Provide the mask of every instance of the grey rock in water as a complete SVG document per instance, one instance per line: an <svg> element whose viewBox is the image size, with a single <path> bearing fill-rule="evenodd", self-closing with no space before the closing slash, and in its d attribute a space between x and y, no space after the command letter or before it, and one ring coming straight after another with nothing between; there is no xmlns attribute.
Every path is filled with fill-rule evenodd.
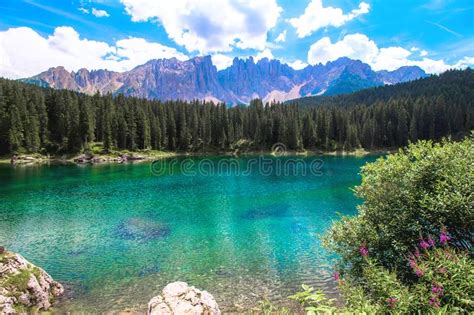
<svg viewBox="0 0 474 315"><path fill-rule="evenodd" d="M221 314L217 303L212 295L206 291L202 291L191 286L184 282L174 282L169 284L162 290L162 294L152 298L148 304L147 315L165 315L169 314L192 315L214 315Z"/></svg>
<svg viewBox="0 0 474 315"><path fill-rule="evenodd" d="M42 269L33 265L20 255L6 251L0 255L0 314L26 314L40 310L45 311L49 309L54 298L64 294L64 287L59 283L53 280L51 276Z"/></svg>

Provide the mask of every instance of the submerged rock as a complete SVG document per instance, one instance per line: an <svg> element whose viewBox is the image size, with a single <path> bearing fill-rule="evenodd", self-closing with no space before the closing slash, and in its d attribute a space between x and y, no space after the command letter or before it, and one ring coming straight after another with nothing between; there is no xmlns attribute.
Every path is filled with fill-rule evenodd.
<svg viewBox="0 0 474 315"><path fill-rule="evenodd" d="M185 315L199 315L203 314L208 315L212 315L221 314L217 303L212 295L206 291L201 291L191 286L184 282L174 282L169 284L162 290L162 294L152 298L148 304L148 308L147 315L154 315L180 314Z"/></svg>
<svg viewBox="0 0 474 315"><path fill-rule="evenodd" d="M157 239L165 237L169 235L172 230L165 224L140 218L132 218L123 221L116 227L115 234L120 238L126 240L140 240L144 241Z"/></svg>
<svg viewBox="0 0 474 315"><path fill-rule="evenodd" d="M5 251L0 256L0 314L25 314L42 310L48 310L51 306L53 299L63 294L64 290L63 286L59 283L55 281L42 269L33 265L20 255Z"/></svg>
<svg viewBox="0 0 474 315"><path fill-rule="evenodd" d="M289 205L285 204L274 204L270 205L254 207L249 209L241 215L241 218L249 220L275 218L285 217L288 216Z"/></svg>
<svg viewBox="0 0 474 315"><path fill-rule="evenodd" d="M155 274L159 272L160 272L160 268L158 264L153 264L155 265L146 266L142 267L139 272L138 274L141 278L142 277L152 274Z"/></svg>

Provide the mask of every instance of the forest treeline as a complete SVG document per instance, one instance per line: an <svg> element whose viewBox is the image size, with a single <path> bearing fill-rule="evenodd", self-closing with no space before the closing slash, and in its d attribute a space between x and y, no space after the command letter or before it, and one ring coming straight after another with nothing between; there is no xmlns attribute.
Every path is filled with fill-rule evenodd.
<svg viewBox="0 0 474 315"><path fill-rule="evenodd" d="M181 101L162 102L118 95L91 96L71 91L45 88L0 78L0 154L23 153L49 153L53 154L74 153L87 150L93 142L102 142L104 149L191 151L228 150L243 146L249 149L269 149L276 142L284 143L290 150L350 150L361 148L369 150L404 146L420 139L440 139L445 136L462 134L474 129L474 70L449 71L441 75L397 85L370 89L348 95L319 98L305 98L290 104L264 104L259 100L255 100L248 106L228 107L224 105L198 101L187 102Z"/></svg>

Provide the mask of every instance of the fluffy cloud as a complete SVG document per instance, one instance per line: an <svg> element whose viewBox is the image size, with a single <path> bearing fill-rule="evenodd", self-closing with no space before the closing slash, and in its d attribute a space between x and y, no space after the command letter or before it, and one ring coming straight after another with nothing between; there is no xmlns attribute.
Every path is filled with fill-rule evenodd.
<svg viewBox="0 0 474 315"><path fill-rule="evenodd" d="M474 58L466 57L455 64L451 65L447 64L442 60L434 60L426 57L427 51L421 51L417 48L413 47L409 50L399 47L393 47L379 48L374 41L370 40L365 34L356 33L345 36L342 40L332 43L329 37L325 37L312 44L308 52L308 62L311 64L324 63L335 60L341 57L347 57L360 60L368 64L375 70L394 70L400 67L417 65L428 73L439 73L451 68L463 68L474 63ZM419 52L419 56L424 58L416 60L411 59L413 52Z"/></svg>
<svg viewBox="0 0 474 315"><path fill-rule="evenodd" d="M286 41L286 37L287 31L285 30L282 32L276 37L275 42L277 43L281 42L285 42Z"/></svg>
<svg viewBox="0 0 474 315"><path fill-rule="evenodd" d="M270 49L267 48L257 54L254 58L255 62L257 62L262 59L265 58L270 59L268 60L274 59L274 57Z"/></svg>
<svg viewBox="0 0 474 315"><path fill-rule="evenodd" d="M308 64L300 60L294 60L296 61L290 62L288 64L289 66L296 70L300 70L305 68Z"/></svg>
<svg viewBox="0 0 474 315"><path fill-rule="evenodd" d="M211 56L211 58L213 63L216 67L218 71L219 70L225 69L231 65L232 65L233 59L234 58L221 54L215 54Z"/></svg>
<svg viewBox="0 0 474 315"><path fill-rule="evenodd" d="M179 52L175 49L158 43L149 42L142 38L129 38L117 41L114 48L115 52L114 56L118 59L111 67L120 71L128 70L138 65L143 64L152 59L168 58L172 58L174 57L180 60L187 60L189 57Z"/></svg>
<svg viewBox="0 0 474 315"><path fill-rule="evenodd" d="M296 18L292 18L287 21L295 28L299 39L310 35L314 32L322 28L330 26L339 27L359 16L368 13L370 8L369 4L363 2L359 3L359 7L346 14L339 8L335 8L330 6L326 7L323 7L322 0L312 0L308 5L302 15Z"/></svg>
<svg viewBox="0 0 474 315"><path fill-rule="evenodd" d="M358 59L367 63L371 63L377 56L379 51L377 46L374 41L368 39L368 37L362 34L357 33L355 34L347 35L340 41L333 44L329 37L324 37L311 45L308 54L308 61L310 64L325 63L329 61L332 61L344 56L354 59Z"/></svg>
<svg viewBox="0 0 474 315"><path fill-rule="evenodd" d="M75 71L84 67L91 69L106 69L118 71L125 71L154 58L168 58L175 57L182 60L188 59L186 55L180 53L175 49L156 43L152 43L140 38L130 38L117 41L114 46L103 42L81 39L78 33L71 27L59 27L55 29L54 33L46 38L40 35L30 28L26 27L19 28L11 28L6 31L0 32L0 76L12 78L18 78L32 76L51 67L62 65L67 69Z"/></svg>
<svg viewBox="0 0 474 315"><path fill-rule="evenodd" d="M274 0L203 0L199 1L185 0L174 1L164 0L121 0L127 12L135 22L144 21L155 21L162 25L170 38L178 44L183 46L189 51L197 51L202 53L230 51L234 48L264 50L268 31L275 26L282 10Z"/></svg>
<svg viewBox="0 0 474 315"><path fill-rule="evenodd" d="M100 18L101 17L108 17L110 16L107 11L103 10L99 10L99 9L92 8L92 12L91 13L95 16Z"/></svg>

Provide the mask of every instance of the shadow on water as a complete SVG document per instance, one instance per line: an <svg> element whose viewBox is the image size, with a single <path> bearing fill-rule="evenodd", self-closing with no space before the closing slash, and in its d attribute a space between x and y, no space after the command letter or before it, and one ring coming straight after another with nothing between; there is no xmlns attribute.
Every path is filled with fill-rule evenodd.
<svg viewBox="0 0 474 315"><path fill-rule="evenodd" d="M158 264L151 264L153 265L148 265L141 268L138 273L138 276L143 277L148 275L155 274L160 272L160 268Z"/></svg>
<svg viewBox="0 0 474 315"><path fill-rule="evenodd" d="M254 207L250 208L243 213L240 217L247 220L263 219L272 218L279 218L292 217L296 215L290 212L290 205L283 203L278 204L274 204Z"/></svg>
<svg viewBox="0 0 474 315"><path fill-rule="evenodd" d="M120 222L114 229L114 235L118 238L125 240L140 241L147 241L154 240L162 238L169 236L171 232L171 228L167 225L163 223L159 222L150 221L145 219L139 218L130 218Z"/></svg>

